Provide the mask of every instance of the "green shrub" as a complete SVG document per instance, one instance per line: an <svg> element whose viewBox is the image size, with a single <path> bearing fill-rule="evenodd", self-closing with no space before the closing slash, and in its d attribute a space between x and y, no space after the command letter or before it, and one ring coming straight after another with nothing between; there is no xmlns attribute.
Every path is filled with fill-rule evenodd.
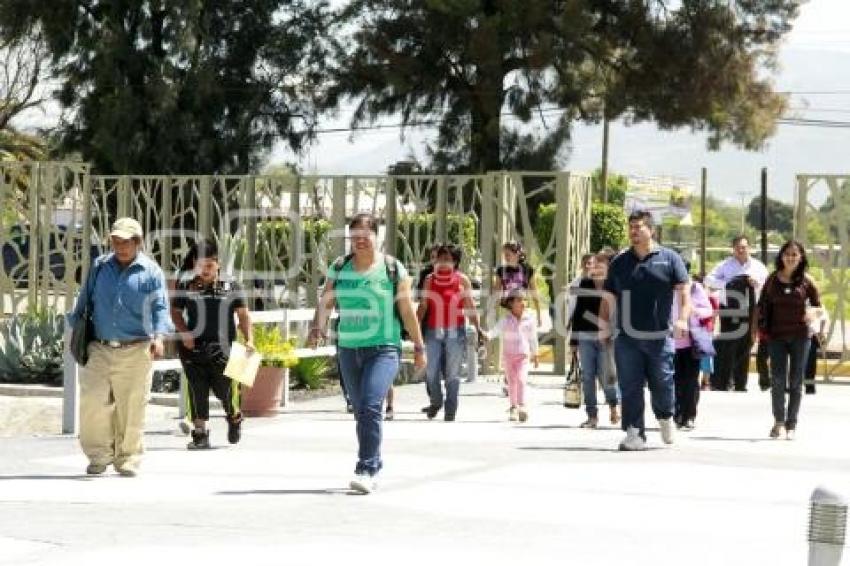
<svg viewBox="0 0 850 566"><path fill-rule="evenodd" d="M545 249L551 239L557 208L555 203L549 204L542 204L538 207L537 216L537 221L534 227L535 237L541 249Z"/></svg>
<svg viewBox="0 0 850 566"><path fill-rule="evenodd" d="M590 251L596 252L605 247L610 247L616 250L620 249L626 242L627 228L627 218L622 207L610 204L594 203L591 209L591 234Z"/></svg>
<svg viewBox="0 0 850 566"><path fill-rule="evenodd" d="M64 316L52 309L15 315L0 322L0 381L8 382L61 384L63 369L63 346Z"/></svg>
<svg viewBox="0 0 850 566"><path fill-rule="evenodd" d="M298 364L293 367L290 374L292 386L298 389L308 389L312 390L321 388L324 383L328 378L332 371L333 367L332 359L328 357L299 358Z"/></svg>
<svg viewBox="0 0 850 566"><path fill-rule="evenodd" d="M610 204L594 203L591 209L591 236L590 251L595 252L604 247L611 247L617 250L625 244L627 231L627 220L624 210L619 206ZM537 217L537 222L534 228L538 244L542 249L547 246L551 237L556 215L556 203L539 205Z"/></svg>
<svg viewBox="0 0 850 566"><path fill-rule="evenodd" d="M449 243L460 245L463 253L463 259L462 269L468 265L469 258L475 254L478 248L475 218L471 215L462 216L455 214L447 214L447 234ZM416 213L399 217L399 230L411 245L417 242L436 242L436 215L432 213ZM422 257L410 257L410 253L404 246L399 245L396 251L399 260L406 266L414 265L422 262ZM420 253L424 250L413 250L413 253Z"/></svg>
<svg viewBox="0 0 850 566"><path fill-rule="evenodd" d="M261 222L257 226L257 247L255 257L255 270L262 272L280 272L282 267L287 270L293 260L291 241L291 223L287 220ZM316 243L322 242L330 231L332 227L329 221L321 219L302 219L302 228L304 240L304 255L303 260L307 263L306 272L310 273L312 269L312 262L315 261Z"/></svg>
<svg viewBox="0 0 850 566"><path fill-rule="evenodd" d="M299 361L294 352L295 348L295 343L294 339L286 340L284 339L279 327L274 325L258 324L253 327L253 342L256 349L262 356L262 361L261 365L265 367L286 367L291 368L297 365Z"/></svg>

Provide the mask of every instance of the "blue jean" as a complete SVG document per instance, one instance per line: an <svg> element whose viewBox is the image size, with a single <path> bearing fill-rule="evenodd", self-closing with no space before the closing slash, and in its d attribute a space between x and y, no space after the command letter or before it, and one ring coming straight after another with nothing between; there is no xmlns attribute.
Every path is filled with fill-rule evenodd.
<svg viewBox="0 0 850 566"><path fill-rule="evenodd" d="M343 379L354 410L358 443L358 461L354 473L377 474L383 466L380 450L382 438L383 402L399 370L400 351L395 345L355 348L338 348L339 363Z"/></svg>
<svg viewBox="0 0 850 566"><path fill-rule="evenodd" d="M609 355L602 343L594 339L578 339L578 350L582 373L582 382L586 412L589 418L596 418L598 413L597 406L597 380L603 389L606 401L609 406L616 406L619 402L619 389L616 382L610 383L609 377L614 368L609 368Z"/></svg>
<svg viewBox="0 0 850 566"><path fill-rule="evenodd" d="M636 339L621 333L615 340L615 356L622 399L622 428L625 432L630 426L638 429L640 436L645 438L644 412L645 408L644 393L644 386L649 385L652 409L657 419L668 419L673 416L675 404L674 366L673 362L674 354L674 346L672 338L657 340Z"/></svg>
<svg viewBox="0 0 850 566"><path fill-rule="evenodd" d="M771 338L768 345L770 359L771 391L773 414L776 422L783 422L788 429L795 429L802 395L803 370L806 351L810 345L810 340L807 336L802 338L780 339ZM785 402L786 387L790 393L786 412Z"/></svg>
<svg viewBox="0 0 850 566"><path fill-rule="evenodd" d="M457 410L460 380L460 371L461 363L466 355L466 331L464 327L447 329L426 329L425 340L428 362L426 374L431 407L442 407L444 403L442 386L440 380L441 372L445 380L445 415L454 416Z"/></svg>

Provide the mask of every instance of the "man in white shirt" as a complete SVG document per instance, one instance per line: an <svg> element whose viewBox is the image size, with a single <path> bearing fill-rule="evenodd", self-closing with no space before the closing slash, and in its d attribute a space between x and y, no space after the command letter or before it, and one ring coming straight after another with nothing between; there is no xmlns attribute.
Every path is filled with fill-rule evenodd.
<svg viewBox="0 0 850 566"><path fill-rule="evenodd" d="M733 255L716 266L705 278L705 284L710 288L720 290L720 324L721 331L715 342L717 353L711 385L714 390L728 390L730 383L734 383L735 391L746 391L750 352L752 347L751 333L749 327L752 322L752 311L768 275L768 271L764 264L750 255L749 239L745 236L741 234L732 240ZM731 290L740 288L742 282L746 291L732 296ZM726 296L727 287L730 288L730 295ZM741 309L748 309L746 314L741 313ZM746 323L747 329L741 328ZM746 282L741 281L745 276Z"/></svg>

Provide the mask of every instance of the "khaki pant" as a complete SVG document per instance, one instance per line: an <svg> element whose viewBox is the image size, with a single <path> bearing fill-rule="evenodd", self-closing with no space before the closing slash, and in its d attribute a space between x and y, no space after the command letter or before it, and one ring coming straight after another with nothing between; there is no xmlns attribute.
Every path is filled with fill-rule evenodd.
<svg viewBox="0 0 850 566"><path fill-rule="evenodd" d="M122 348L112 348L96 343L89 345L89 361L82 370L80 380L80 441L83 451L91 463L105 465L112 463L118 468L126 464L137 466L143 451L143 436L145 409L149 396L152 376L152 360L149 341Z"/></svg>

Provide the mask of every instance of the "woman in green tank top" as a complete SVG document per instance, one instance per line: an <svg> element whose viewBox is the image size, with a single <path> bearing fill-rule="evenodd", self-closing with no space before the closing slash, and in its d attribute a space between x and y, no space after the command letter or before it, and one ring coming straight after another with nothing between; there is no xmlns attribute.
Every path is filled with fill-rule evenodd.
<svg viewBox="0 0 850 566"><path fill-rule="evenodd" d="M378 223L370 214L359 214L349 223L350 255L337 259L328 270L327 279L308 337L308 347L314 347L325 338L328 317L335 306L339 312L337 339L339 367L354 410L359 448L355 476L349 486L354 490L367 495L377 487L377 476L383 465L380 452L382 436L382 404L399 368L402 324L414 343L414 364L417 369L423 369L427 363L420 328L413 309L410 279L405 268L393 258L379 253L376 246Z"/></svg>

